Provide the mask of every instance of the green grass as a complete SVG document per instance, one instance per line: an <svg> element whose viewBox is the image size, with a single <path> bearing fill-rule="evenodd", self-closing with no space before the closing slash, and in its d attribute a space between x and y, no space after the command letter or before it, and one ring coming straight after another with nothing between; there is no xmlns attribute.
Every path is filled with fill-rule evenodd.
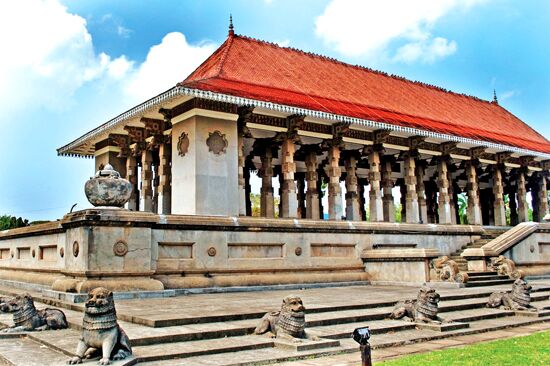
<svg viewBox="0 0 550 366"><path fill-rule="evenodd" d="M550 365L550 332L546 331L527 336L510 338L508 339L476 344L458 348L453 348L421 354L408 356L393 360L377 363L376 364L382 366L427 365L448 366L464 366L481 365L486 366L499 365L497 366L506 365L514 366L525 365Z"/></svg>

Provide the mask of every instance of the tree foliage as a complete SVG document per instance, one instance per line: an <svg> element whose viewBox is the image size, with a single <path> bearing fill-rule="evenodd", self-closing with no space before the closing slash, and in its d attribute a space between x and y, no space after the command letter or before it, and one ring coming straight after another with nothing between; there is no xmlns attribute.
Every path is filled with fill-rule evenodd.
<svg viewBox="0 0 550 366"><path fill-rule="evenodd" d="M0 217L0 230L5 230L17 228L22 227L29 226L29 221L20 217L18 217L7 215L3 215L1 216Z"/></svg>

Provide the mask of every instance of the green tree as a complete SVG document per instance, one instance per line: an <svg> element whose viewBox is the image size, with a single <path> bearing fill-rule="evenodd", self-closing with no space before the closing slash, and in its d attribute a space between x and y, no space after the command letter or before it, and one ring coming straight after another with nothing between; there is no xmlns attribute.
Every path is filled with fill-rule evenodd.
<svg viewBox="0 0 550 366"><path fill-rule="evenodd" d="M461 193L459 194L458 195L459 217L461 225L462 224L468 224L467 211L468 202L467 201L467 197L465 193Z"/></svg>
<svg viewBox="0 0 550 366"><path fill-rule="evenodd" d="M7 215L3 215L1 216L0 217L0 230L5 230L17 228L22 227L29 226L29 223L27 219L24 219L20 217L18 217Z"/></svg>

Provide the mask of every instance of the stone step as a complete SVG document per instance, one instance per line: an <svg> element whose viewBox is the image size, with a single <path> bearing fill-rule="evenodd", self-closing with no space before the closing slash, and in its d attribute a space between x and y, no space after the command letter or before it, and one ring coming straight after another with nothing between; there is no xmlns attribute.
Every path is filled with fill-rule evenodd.
<svg viewBox="0 0 550 366"><path fill-rule="evenodd" d="M475 287L488 286L492 286L508 284L511 284L515 281L512 279L500 279L498 280L490 280L476 281L470 282L469 280L466 284L465 282L465 287Z"/></svg>
<svg viewBox="0 0 550 366"><path fill-rule="evenodd" d="M485 281L504 280L509 280L511 279L507 276L503 275L492 275L490 276L473 276L468 278L468 282L476 282Z"/></svg>
<svg viewBox="0 0 550 366"><path fill-rule="evenodd" d="M2 356L1 365L5 365L4 360L7 361L7 365L18 366L29 366L62 365L68 360L67 356L49 347L43 345L30 339L23 337L7 335L4 334L0 336L0 353Z"/></svg>
<svg viewBox="0 0 550 366"><path fill-rule="evenodd" d="M136 358L139 362L150 361L154 361L177 358L186 358L195 356L225 353L249 350L256 350L264 348L271 348L275 346L274 340L266 336L259 336L252 335L248 336L231 337L216 341L208 340L204 340L166 343L146 346L141 346L133 347L133 351Z"/></svg>
<svg viewBox="0 0 550 366"><path fill-rule="evenodd" d="M269 348L237 352L229 354L217 354L186 358L185 365L190 366L214 365L221 366L247 366L278 363L290 360L296 360L305 359L308 364L315 365L325 364L320 360L316 362L315 357L352 352L356 352L358 348L357 343L350 339L341 338L341 347L301 352L289 354L278 348ZM426 341L456 337L462 335L469 335L515 327L540 323L548 319L508 316L510 317L495 318L472 323L470 328L451 330L447 332L437 332L430 330L424 330L410 329L395 333L390 332L386 333L373 334L370 341L373 349L381 349L414 343L419 344ZM139 363L144 366L171 366L182 365L182 360L164 360L160 361Z"/></svg>

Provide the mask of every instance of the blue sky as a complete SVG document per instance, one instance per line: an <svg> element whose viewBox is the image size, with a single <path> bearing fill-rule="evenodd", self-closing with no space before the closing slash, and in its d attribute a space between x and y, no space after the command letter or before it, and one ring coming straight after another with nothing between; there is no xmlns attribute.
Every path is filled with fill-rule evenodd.
<svg viewBox="0 0 550 366"><path fill-rule="evenodd" d="M550 2L543 0L518 1L502 0L347 1L343 0L199 1L57 1L27 0L0 4L0 40L3 50L0 61L0 213L27 217L32 220L60 218L76 202L81 209L89 206L83 194L83 184L93 173L93 160L57 157L55 149L129 108L182 80L226 38L229 12L233 14L236 33L330 56L354 64L360 64L490 100L495 87L501 104L548 138L550 134L550 24Z"/></svg>

